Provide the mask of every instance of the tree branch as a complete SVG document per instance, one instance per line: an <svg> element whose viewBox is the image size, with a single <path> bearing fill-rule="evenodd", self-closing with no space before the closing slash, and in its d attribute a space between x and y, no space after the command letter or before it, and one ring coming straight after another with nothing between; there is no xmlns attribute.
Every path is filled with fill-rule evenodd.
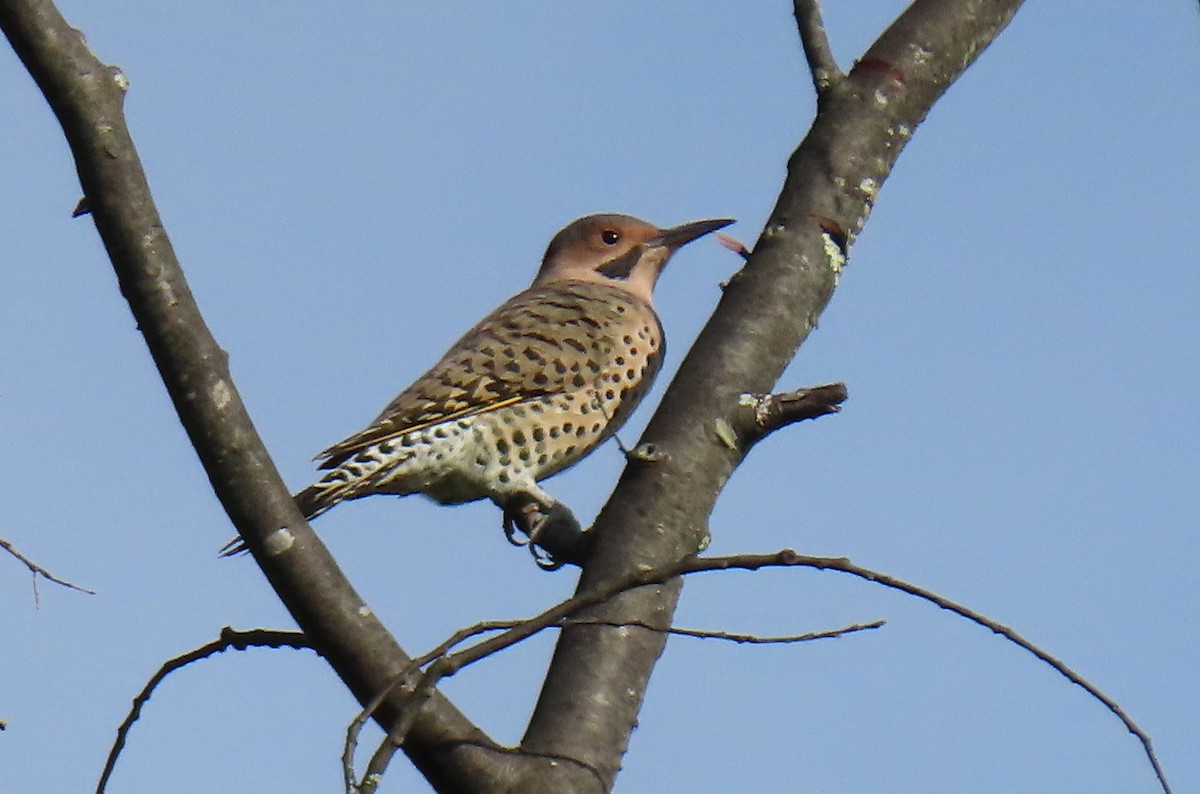
<svg viewBox="0 0 1200 794"><path fill-rule="evenodd" d="M1171 790L1162 767L1153 748L1150 736L1138 726L1119 704L1063 662L1013 630L975 611L926 589L889 575L856 565L846 558L834 558L800 555L789 548L775 553L738 555L726 557L696 558L681 567L681 573L690 573L736 569L755 570L766 567L783 567L800 566L845 573L917 597L990 630L1030 653L1101 703L1122 722L1126 729L1139 740L1165 794L1171 794Z"/></svg>
<svg viewBox="0 0 1200 794"><path fill-rule="evenodd" d="M134 723L140 718L142 709L149 700L157 687L170 674L186 666L230 649L241 650L253 647L304 649L315 650L301 632L259 629L238 631L227 626L220 632L220 638L167 661L157 671L134 699L130 711L120 725L96 788L96 794L103 794Z"/></svg>
<svg viewBox="0 0 1200 794"><path fill-rule="evenodd" d="M837 81L843 77L838 67L830 46L822 17L819 0L793 0L793 8L804 52L816 93L820 97Z"/></svg>
<svg viewBox="0 0 1200 794"><path fill-rule="evenodd" d="M348 786L346 790L347 794L372 794L376 791L385 771L396 751L399 747L386 735L369 761L361 785L353 786Z"/></svg>
<svg viewBox="0 0 1200 794"><path fill-rule="evenodd" d="M35 605L40 605L40 599L37 584L37 580L39 576L51 582L67 588L91 595L95 595L95 591L58 577L53 574L43 567L32 560L15 548L10 541L0 537L0 548L7 552L30 570L32 577Z"/></svg>
<svg viewBox="0 0 1200 794"><path fill-rule="evenodd" d="M881 619L864 623L856 623L834 629L786 635L762 635L712 630L692 629L672 626L664 630L644 623L624 624L601 623L593 620L579 619L567 619L560 622L558 626L579 625L603 625L615 628L623 628L634 627L652 631L662 631L669 635L704 640L711 640L754 645L793 644L818 640L839 638L851 634L879 629L886 625L886 621Z"/></svg>
<svg viewBox="0 0 1200 794"><path fill-rule="evenodd" d="M211 335L198 310L153 201L122 111L127 81L118 69L102 64L49 0L10 0L0 3L0 25L59 120L74 157L85 199L126 298L187 433L226 512L290 613L353 693L365 703L411 662L357 593L303 519L258 436L230 376L225 355ZM433 784L449 790L482 790L480 781L496 779L499 765L511 762L511 757L486 750L493 742L440 695L435 694L417 719L405 749ZM398 702L384 704L376 717L387 730Z"/></svg>
<svg viewBox="0 0 1200 794"><path fill-rule="evenodd" d="M848 395L845 385L840 382L781 393L741 395L729 426L737 431L740 436L732 438L728 443L741 444L747 449L771 433L792 424L839 412Z"/></svg>
<svg viewBox="0 0 1200 794"><path fill-rule="evenodd" d="M595 521L593 545L577 593L602 590L634 571L657 569L696 553L707 542L707 519L719 493L746 452L723 442L713 428L728 417L743 393L768 393L828 303L854 241L898 155L937 99L1008 24L1020 0L918 0L878 39L852 71L825 91L811 130L790 159L784 187L748 262L724 289L719 306L691 349L640 441L663 453L657 463L628 465L614 493ZM563 628L545 683L521 745L523 751L569 757L600 772L611 789L638 714L649 676L664 645L664 635L653 632L616 633L592 625ZM678 579L624 593L580 617L670 626L679 594ZM580 776L577 789L530 779L521 781L526 792L594 791L595 782Z"/></svg>

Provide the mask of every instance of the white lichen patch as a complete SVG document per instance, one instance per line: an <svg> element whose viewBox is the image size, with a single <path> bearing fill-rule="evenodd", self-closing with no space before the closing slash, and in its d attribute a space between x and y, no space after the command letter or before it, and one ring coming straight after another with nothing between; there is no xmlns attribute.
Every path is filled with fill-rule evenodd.
<svg viewBox="0 0 1200 794"><path fill-rule="evenodd" d="M227 381L221 379L214 384L211 389L210 397L218 410L224 410L232 400L232 392Z"/></svg>
<svg viewBox="0 0 1200 794"><path fill-rule="evenodd" d="M652 443L643 443L628 452L628 456L630 459L648 463L660 462L667 459L668 455L664 452L658 449L656 445Z"/></svg>
<svg viewBox="0 0 1200 794"><path fill-rule="evenodd" d="M357 608L357 613L360 618L366 618L370 617L372 613L370 609L367 605L363 604Z"/></svg>
<svg viewBox="0 0 1200 794"><path fill-rule="evenodd" d="M875 89L873 92L873 98L876 106L881 108L887 106L889 99L886 93L879 89Z"/></svg>
<svg viewBox="0 0 1200 794"><path fill-rule="evenodd" d="M266 537L264 544L264 548L269 555L275 556L283 553L290 549L295 542L295 538L287 527L282 527Z"/></svg>
<svg viewBox="0 0 1200 794"><path fill-rule="evenodd" d="M717 418L715 422L715 431L718 438L731 450L737 451L737 435L735 431L728 421L723 418Z"/></svg>
<svg viewBox="0 0 1200 794"><path fill-rule="evenodd" d="M118 67L112 66L114 67L110 67L113 81L122 92L127 92L130 86L130 81L127 75Z"/></svg>
<svg viewBox="0 0 1200 794"><path fill-rule="evenodd" d="M868 177L864 177L860 182L858 188L864 199L870 203L874 203L878 190L878 182L874 178Z"/></svg>
<svg viewBox="0 0 1200 794"><path fill-rule="evenodd" d="M828 266L836 278L840 275L846 263L846 255L842 248L830 233L824 232L822 236L824 252L826 256Z"/></svg>

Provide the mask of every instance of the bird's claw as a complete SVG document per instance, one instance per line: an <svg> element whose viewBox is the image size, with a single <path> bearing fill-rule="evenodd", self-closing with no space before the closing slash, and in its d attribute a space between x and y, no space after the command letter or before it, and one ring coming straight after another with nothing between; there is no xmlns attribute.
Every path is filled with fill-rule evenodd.
<svg viewBox="0 0 1200 794"><path fill-rule="evenodd" d="M503 505L503 525L505 536L509 543L518 547L535 545L541 527L545 522L549 513L537 500L530 496L523 494L511 499ZM525 538L519 537L518 532L523 533Z"/></svg>
<svg viewBox="0 0 1200 794"><path fill-rule="evenodd" d="M528 547L537 565L544 570L556 570L567 563L582 564L590 539L570 510L563 503L556 502L548 506L528 495L522 494L508 500L502 507L504 516L503 526L506 539L513 545Z"/></svg>

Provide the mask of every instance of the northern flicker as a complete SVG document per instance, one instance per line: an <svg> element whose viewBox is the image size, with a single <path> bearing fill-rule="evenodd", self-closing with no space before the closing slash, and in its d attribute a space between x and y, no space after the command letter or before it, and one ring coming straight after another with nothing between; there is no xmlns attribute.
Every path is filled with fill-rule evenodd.
<svg viewBox="0 0 1200 794"><path fill-rule="evenodd" d="M328 448L317 457L326 474L294 497L301 512L310 520L340 502L376 494L423 494L444 505L489 498L508 513L518 504L546 516L557 503L537 483L576 463L619 429L648 390L662 363L664 335L652 303L652 291L664 266L678 247L734 222L729 219L702 220L664 229L623 214L597 214L575 220L552 238L532 286L502 304L456 342L438 363L398 395L367 428Z"/></svg>

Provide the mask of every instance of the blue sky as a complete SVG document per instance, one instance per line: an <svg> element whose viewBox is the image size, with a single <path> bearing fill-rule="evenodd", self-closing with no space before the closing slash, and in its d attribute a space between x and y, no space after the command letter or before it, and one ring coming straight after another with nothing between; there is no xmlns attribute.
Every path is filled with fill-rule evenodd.
<svg viewBox="0 0 1200 794"><path fill-rule="evenodd" d="M795 549L843 556L936 590L1021 631L1115 697L1152 737L1177 792L1200 790L1200 585L1196 581L1200 425L1195 418L1200 289L1195 237L1200 160L1200 52L1194 3L1034 2L929 115L886 184L830 306L781 385L846 380L851 396L843 414L786 430L759 446L730 483L711 520L714 553ZM629 212L666 226L699 217L738 217L731 233L753 244L815 107L787 3L362 4L339 14L317 4L200 5L70 0L59 5L100 56L129 75L128 118L177 254L260 431L290 485L312 480L312 454L359 428L477 318L530 281L549 236L574 217L601 209ZM212 639L221 627L291 626L252 562L215 558L231 530L175 417L89 221L69 219L80 189L58 126L9 49L0 49L0 499L0 535L57 573L99 590L93 598L42 584L37 608L23 567L0 556L0 792L90 789L131 698L164 659ZM673 638L654 677L618 792L773 790L868 792L1156 791L1139 745L1100 705L1023 652L931 606L856 580L809 570L699 576L685 586L679 626L786 634L886 618L882 631L801 646L752 648ZM114 776L111 792L243 789L338 791L341 742L355 704L312 654L261 651L226 655L173 676L149 703ZM340 507L316 522L344 569L408 649L421 652L466 623L530 615L572 591L572 573L544 574L503 541L495 508L379 498ZM660 384L622 435L631 443L739 260L710 240L687 247L664 274L657 300L670 343ZM461 673L445 691L500 741L517 741L553 645L549 635ZM847 68L904 3L826 3L833 50ZM621 458L612 445L547 485L582 517L593 516L619 475ZM396 760L382 791L428 791L403 759Z"/></svg>

